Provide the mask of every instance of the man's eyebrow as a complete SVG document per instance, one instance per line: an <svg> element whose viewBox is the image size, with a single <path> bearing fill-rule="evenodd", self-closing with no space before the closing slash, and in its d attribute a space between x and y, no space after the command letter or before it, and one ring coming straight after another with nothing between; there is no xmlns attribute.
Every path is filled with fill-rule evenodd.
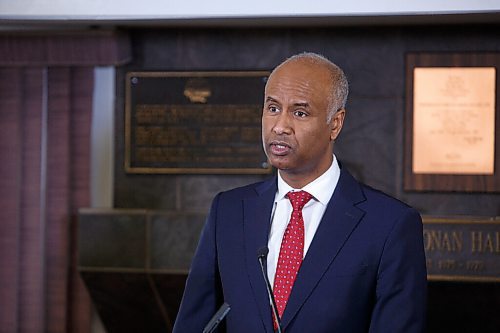
<svg viewBox="0 0 500 333"><path fill-rule="evenodd" d="M300 102L296 103L293 103L294 107L299 107L308 108L310 107L309 103L305 102ZM270 96L268 96L265 101L266 103L269 102L278 103L279 105L279 101L278 101L274 98Z"/></svg>
<svg viewBox="0 0 500 333"><path fill-rule="evenodd" d="M278 101L272 97L268 96L267 98L266 96L266 102L271 102L278 103Z"/></svg>
<svg viewBox="0 0 500 333"><path fill-rule="evenodd" d="M306 102L302 102L304 103L294 103L294 106L297 107L309 108L309 104Z"/></svg>

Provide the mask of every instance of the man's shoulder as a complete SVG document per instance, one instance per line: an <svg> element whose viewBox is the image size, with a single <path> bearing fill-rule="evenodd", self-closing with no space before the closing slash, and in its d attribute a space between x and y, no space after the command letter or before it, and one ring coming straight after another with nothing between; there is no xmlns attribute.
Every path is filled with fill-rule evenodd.
<svg viewBox="0 0 500 333"><path fill-rule="evenodd" d="M276 177L272 177L262 181L256 182L242 186L233 188L219 193L219 198L230 199L234 199L238 200L256 196L260 193L269 189L276 184Z"/></svg>
<svg viewBox="0 0 500 333"><path fill-rule="evenodd" d="M381 204L381 203L405 207L409 206L403 202L384 192L360 181L345 168L341 168L341 174L338 185L339 190L343 192L343 194L355 203L364 202L373 203L375 202Z"/></svg>
<svg viewBox="0 0 500 333"><path fill-rule="evenodd" d="M368 201L374 202L378 204L384 205L388 205L402 209L406 209L411 208L408 204L395 197L380 190L365 184L361 184L366 197Z"/></svg>
<svg viewBox="0 0 500 333"><path fill-rule="evenodd" d="M411 206L397 198L392 195L370 186L361 182L360 182L350 175L348 176L358 185L363 198L358 204L358 207L362 208L362 209L374 212L385 212L385 214L393 214L398 215L405 212L409 210L414 210ZM347 182L352 185L352 182Z"/></svg>
<svg viewBox="0 0 500 333"><path fill-rule="evenodd" d="M415 209L406 203L386 193L366 185L362 184L363 191L366 197L366 201L358 205L359 208L365 211L369 220L376 221L377 225L381 228L385 225L387 228L392 229L394 225L400 221L404 221L406 222L410 220L416 222L421 220L419 212Z"/></svg>

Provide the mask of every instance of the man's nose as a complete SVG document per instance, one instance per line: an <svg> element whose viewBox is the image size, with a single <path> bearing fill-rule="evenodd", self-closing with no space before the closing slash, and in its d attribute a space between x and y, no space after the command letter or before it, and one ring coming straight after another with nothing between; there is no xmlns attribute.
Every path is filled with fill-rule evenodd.
<svg viewBox="0 0 500 333"><path fill-rule="evenodd" d="M273 127L273 132L274 132L278 135L286 134L290 134L291 132L291 123L290 118L288 112L284 111L277 116L276 121Z"/></svg>

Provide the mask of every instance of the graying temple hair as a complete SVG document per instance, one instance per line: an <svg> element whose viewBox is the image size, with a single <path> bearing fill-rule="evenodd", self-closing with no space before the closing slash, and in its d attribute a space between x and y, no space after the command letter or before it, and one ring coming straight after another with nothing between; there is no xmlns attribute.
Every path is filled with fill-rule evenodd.
<svg viewBox="0 0 500 333"><path fill-rule="evenodd" d="M332 87L331 85L330 94L328 98L328 103L329 107L327 118L327 123L329 123L336 112L345 108L349 90L348 80L342 69L338 66L322 55L311 52L302 52L304 53L297 54L290 57L274 69L275 70L285 64L290 62L299 61L305 61L314 64L323 66L330 72Z"/></svg>

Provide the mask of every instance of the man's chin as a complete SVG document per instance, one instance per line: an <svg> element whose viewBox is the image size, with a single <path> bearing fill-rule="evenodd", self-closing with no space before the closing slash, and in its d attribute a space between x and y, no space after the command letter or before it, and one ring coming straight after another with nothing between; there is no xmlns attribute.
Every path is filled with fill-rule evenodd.
<svg viewBox="0 0 500 333"><path fill-rule="evenodd" d="M290 169L291 168L291 164L289 160L286 156L273 156L273 157L268 160L270 160L270 164L276 169L285 171Z"/></svg>

